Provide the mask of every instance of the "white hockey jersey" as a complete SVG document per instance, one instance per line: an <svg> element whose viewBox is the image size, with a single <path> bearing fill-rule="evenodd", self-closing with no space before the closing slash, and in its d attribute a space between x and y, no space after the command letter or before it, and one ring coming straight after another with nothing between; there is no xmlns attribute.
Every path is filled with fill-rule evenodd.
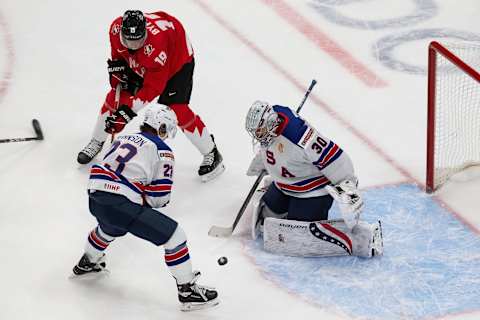
<svg viewBox="0 0 480 320"><path fill-rule="evenodd" d="M123 195L133 202L142 205L148 205L155 208L164 206L169 202L171 189L173 182L174 156L170 148L157 136L147 133L139 133L119 136L113 143L102 161L98 164L92 166L90 173L90 178L88 188L90 190L98 190Z"/></svg>
<svg viewBox="0 0 480 320"><path fill-rule="evenodd" d="M335 143L319 133L303 119L287 107L276 105L272 107L284 120L279 129L280 134L268 148L262 147L260 152L264 166L279 190L288 195L301 198L321 196L328 194L324 187L329 184L336 184L345 179L355 179L353 165L349 156Z"/></svg>

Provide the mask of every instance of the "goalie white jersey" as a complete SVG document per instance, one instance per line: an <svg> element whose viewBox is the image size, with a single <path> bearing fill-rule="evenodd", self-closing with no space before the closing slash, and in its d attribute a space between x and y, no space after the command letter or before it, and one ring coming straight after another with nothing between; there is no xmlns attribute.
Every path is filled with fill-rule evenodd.
<svg viewBox="0 0 480 320"><path fill-rule="evenodd" d="M278 188L287 195L302 198L322 196L329 193L323 188L329 184L336 184L345 179L355 179L353 165L349 156L335 143L321 134L303 119L287 107L275 105L272 109L284 119L279 129L280 134L269 147L261 147L260 152L264 166Z"/></svg>
<svg viewBox="0 0 480 320"><path fill-rule="evenodd" d="M93 165L91 169L88 190L98 190L122 195L126 197L131 201L143 205L148 205L155 208L164 206L169 202L173 180L174 156L170 148L157 136L147 133L139 133L119 136L114 142L102 161L99 164Z"/></svg>

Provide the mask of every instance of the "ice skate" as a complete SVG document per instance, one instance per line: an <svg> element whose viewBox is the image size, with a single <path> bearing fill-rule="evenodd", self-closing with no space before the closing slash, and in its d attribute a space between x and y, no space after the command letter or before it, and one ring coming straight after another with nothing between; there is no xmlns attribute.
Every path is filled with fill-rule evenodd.
<svg viewBox="0 0 480 320"><path fill-rule="evenodd" d="M79 164L86 164L90 162L101 150L103 146L104 142L99 141L93 138L92 139L88 144L78 155L77 160Z"/></svg>
<svg viewBox="0 0 480 320"><path fill-rule="evenodd" d="M105 258L105 254L102 255L96 262L92 262L89 257L85 254L81 257L81 258L77 265L74 266L73 271L73 277L82 276L84 276L88 274L107 273L109 272L106 268Z"/></svg>
<svg viewBox="0 0 480 320"><path fill-rule="evenodd" d="M223 157L219 152L217 148L216 144L214 144L214 148L208 154L204 155L204 159L199 168L198 173L200 177L202 182L206 182L211 180L220 175L225 170L225 166L223 164ZM214 142L214 138L212 134L212 139Z"/></svg>
<svg viewBox="0 0 480 320"><path fill-rule="evenodd" d="M383 255L383 238L381 222L379 219L378 223L376 223L372 226L373 228L373 234L372 239L370 245L372 258L374 256L379 256Z"/></svg>
<svg viewBox="0 0 480 320"><path fill-rule="evenodd" d="M215 306L219 303L217 291L215 289L203 286L196 284L196 282L200 275L201 275L199 271L194 271L194 278L189 283L177 285L178 291L178 297L181 304L181 311L190 311L202 309Z"/></svg>

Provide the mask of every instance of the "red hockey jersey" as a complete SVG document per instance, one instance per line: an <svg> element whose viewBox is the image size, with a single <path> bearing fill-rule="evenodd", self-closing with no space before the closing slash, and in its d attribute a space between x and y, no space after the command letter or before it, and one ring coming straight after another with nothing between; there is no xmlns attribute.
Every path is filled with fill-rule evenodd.
<svg viewBox="0 0 480 320"><path fill-rule="evenodd" d="M173 75L179 71L184 64L190 62L193 58L193 50L182 24L174 17L164 12L161 11L153 13L145 13L147 34L147 37L143 47L135 51L130 51L121 44L120 37L120 33L122 21L122 17L116 18L111 25L109 34L110 38L112 59L123 59L129 64L130 68L144 79L143 86L136 94L128 105L136 111L153 100L156 97L162 94L168 81Z"/></svg>

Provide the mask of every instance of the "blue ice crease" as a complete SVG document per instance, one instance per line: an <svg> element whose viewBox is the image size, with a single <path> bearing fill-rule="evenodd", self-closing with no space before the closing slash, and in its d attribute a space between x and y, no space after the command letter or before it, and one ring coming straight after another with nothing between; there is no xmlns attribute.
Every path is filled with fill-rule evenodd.
<svg viewBox="0 0 480 320"><path fill-rule="evenodd" d="M429 319L448 314L480 310L480 237L415 186L411 185L401 185L363 191L366 206L363 215L363 219L370 222L381 219L383 227L385 252L383 258L365 259L355 257L313 258L280 257L264 252L260 241L245 240L247 252L272 280L323 308L340 311L356 319ZM333 207L333 217L338 216L338 208Z"/></svg>

